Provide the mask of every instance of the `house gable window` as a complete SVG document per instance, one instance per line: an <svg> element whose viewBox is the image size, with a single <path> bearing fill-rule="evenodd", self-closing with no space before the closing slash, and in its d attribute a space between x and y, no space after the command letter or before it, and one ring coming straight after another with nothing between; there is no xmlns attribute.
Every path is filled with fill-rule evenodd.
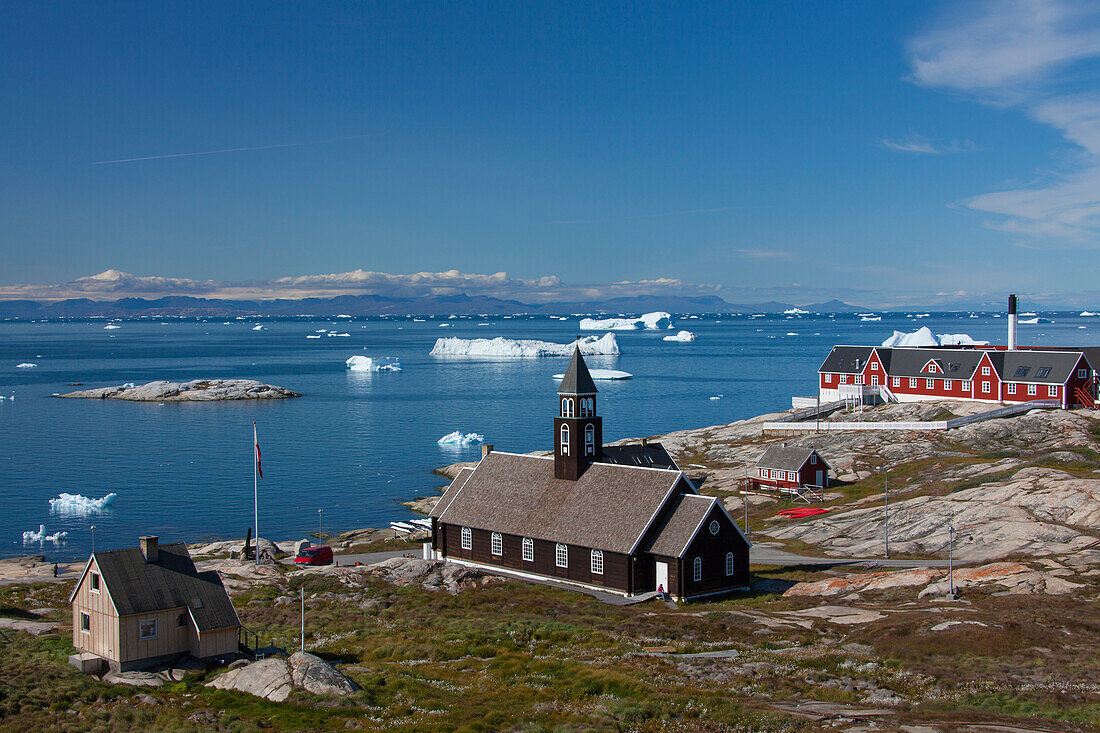
<svg viewBox="0 0 1100 733"><path fill-rule="evenodd" d="M600 550L592 550L590 557L590 569L593 574L602 575L604 571L604 561L603 552Z"/></svg>
<svg viewBox="0 0 1100 733"><path fill-rule="evenodd" d="M80 629L82 633L86 633L90 634L90 615L87 613L80 613Z"/></svg>
<svg viewBox="0 0 1100 733"><path fill-rule="evenodd" d="M157 638L157 618L147 618L142 620L139 625L139 631L140 639L144 640L148 640Z"/></svg>
<svg viewBox="0 0 1100 733"><path fill-rule="evenodd" d="M90 591L94 593L100 593L100 575L97 573L90 573Z"/></svg>
<svg viewBox="0 0 1100 733"><path fill-rule="evenodd" d="M1077 372L1078 379L1088 379L1088 369L1078 369Z"/></svg>
<svg viewBox="0 0 1100 733"><path fill-rule="evenodd" d="M986 376L990 375L990 367L986 366L983 366L981 370L981 375Z"/></svg>
<svg viewBox="0 0 1100 733"><path fill-rule="evenodd" d="M693 563L693 575L694 581L700 581L702 578L702 557L695 557Z"/></svg>
<svg viewBox="0 0 1100 733"><path fill-rule="evenodd" d="M497 556L502 556L502 538L501 534L497 532L493 532L491 535L491 554Z"/></svg>
<svg viewBox="0 0 1100 733"><path fill-rule="evenodd" d="M725 563L725 573L727 577L734 575L735 569L735 558L733 553L729 552L726 556Z"/></svg>
<svg viewBox="0 0 1100 733"><path fill-rule="evenodd" d="M555 549L555 563L557 567L564 568L568 568L568 549L566 545L561 543L557 543Z"/></svg>
<svg viewBox="0 0 1100 733"><path fill-rule="evenodd" d="M531 563L534 559L534 549L533 540L530 538L523 538L522 543L522 559Z"/></svg>
<svg viewBox="0 0 1100 733"><path fill-rule="evenodd" d="M472 550L472 530L468 527L463 527L461 530L461 548L464 550Z"/></svg>
<svg viewBox="0 0 1100 733"><path fill-rule="evenodd" d="M563 424L561 427L561 434L560 438L561 452L564 455L569 455L569 426Z"/></svg>
<svg viewBox="0 0 1100 733"><path fill-rule="evenodd" d="M810 461L811 465L816 465L818 456L817 457L816 451L815 453L811 453L810 457Z"/></svg>

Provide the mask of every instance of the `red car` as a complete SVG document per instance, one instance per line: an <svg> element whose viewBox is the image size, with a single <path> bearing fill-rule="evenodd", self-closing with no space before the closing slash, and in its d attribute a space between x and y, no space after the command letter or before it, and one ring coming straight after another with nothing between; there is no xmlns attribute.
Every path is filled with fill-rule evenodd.
<svg viewBox="0 0 1100 733"><path fill-rule="evenodd" d="M328 565L333 563L333 552L331 547L322 545L303 548L294 560L294 564L321 565Z"/></svg>

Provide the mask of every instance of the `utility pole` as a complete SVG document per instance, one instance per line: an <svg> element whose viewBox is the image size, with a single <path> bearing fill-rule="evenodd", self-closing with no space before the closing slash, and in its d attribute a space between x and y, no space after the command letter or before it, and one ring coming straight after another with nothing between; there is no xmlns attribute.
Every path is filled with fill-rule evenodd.
<svg viewBox="0 0 1100 733"><path fill-rule="evenodd" d="M301 596L301 634L300 638L301 644L301 652L304 653L305 649L304 639L305 629L304 602L304 583L300 590Z"/></svg>
<svg viewBox="0 0 1100 733"><path fill-rule="evenodd" d="M319 522L318 543L319 546L323 544L322 519L323 509L318 509L319 518Z"/></svg>
<svg viewBox="0 0 1100 733"><path fill-rule="evenodd" d="M889 540L888 521L889 517L888 510L888 469L886 469L884 476L884 493L885 525L884 533L885 547L885 558L889 558Z"/></svg>
<svg viewBox="0 0 1100 733"><path fill-rule="evenodd" d="M953 525L949 525L949 558L949 598L955 598L956 592L953 580L953 543L955 532Z"/></svg>

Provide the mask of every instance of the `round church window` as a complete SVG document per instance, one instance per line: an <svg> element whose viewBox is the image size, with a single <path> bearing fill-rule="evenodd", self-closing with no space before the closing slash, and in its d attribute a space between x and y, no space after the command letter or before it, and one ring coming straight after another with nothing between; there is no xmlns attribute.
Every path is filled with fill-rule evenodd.
<svg viewBox="0 0 1100 733"><path fill-rule="evenodd" d="M712 535L716 535L719 531L720 527L719 523L714 519L709 526L709 530Z"/></svg>

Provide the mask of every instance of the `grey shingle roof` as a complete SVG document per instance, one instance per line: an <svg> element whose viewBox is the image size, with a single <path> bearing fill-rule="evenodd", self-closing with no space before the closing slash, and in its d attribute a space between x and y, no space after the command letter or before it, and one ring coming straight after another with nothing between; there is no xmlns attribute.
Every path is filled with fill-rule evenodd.
<svg viewBox="0 0 1100 733"><path fill-rule="evenodd" d="M957 380L970 380L986 350L972 349L911 348L892 348L891 353L891 361L888 373L893 377L927 377ZM944 372L932 373L922 371L930 360L934 360Z"/></svg>
<svg viewBox="0 0 1100 733"><path fill-rule="evenodd" d="M198 630L203 631L240 626L239 619L216 571L198 572L188 552L185 543L159 545L159 560L154 563L147 563L140 549L133 548L96 552L94 557L103 581L120 616L124 616L187 607L193 616Z"/></svg>
<svg viewBox="0 0 1100 733"><path fill-rule="evenodd" d="M834 346L819 369L819 372L857 374L862 371L875 347L867 346Z"/></svg>
<svg viewBox="0 0 1100 733"><path fill-rule="evenodd" d="M695 495L682 495L673 499L670 503L671 510L658 529L657 533L646 549L647 552L668 557L681 557L685 551L688 543L712 509L716 500L714 497Z"/></svg>
<svg viewBox="0 0 1100 733"><path fill-rule="evenodd" d="M587 366L580 352L579 348L575 347L571 360L558 389L558 394L579 395L594 395L598 392Z"/></svg>
<svg viewBox="0 0 1100 733"><path fill-rule="evenodd" d="M454 479L430 513L429 516L434 517L439 517L454 498L474 470L472 467L462 467Z"/></svg>
<svg viewBox="0 0 1100 733"><path fill-rule="evenodd" d="M678 466L663 446L659 443L650 442L645 445L635 444L612 446L604 446L600 462L624 465L679 470Z"/></svg>
<svg viewBox="0 0 1100 733"><path fill-rule="evenodd" d="M798 471L804 464L815 450L811 447L797 446L786 446L781 444L769 446L755 465L759 468L764 468L791 471ZM820 462L825 463L822 457Z"/></svg>
<svg viewBox="0 0 1100 733"><path fill-rule="evenodd" d="M1003 381L1008 382L1050 384L1062 384L1073 375L1073 371L1082 355L1082 351L1068 351L1060 352L1041 350L1020 350L1018 351L1003 352L1004 364L1001 372Z"/></svg>
<svg viewBox="0 0 1100 733"><path fill-rule="evenodd" d="M438 518L445 523L628 554L634 549L660 507L682 476L681 472L601 463L591 464L577 481L555 479L553 458L492 452L482 460Z"/></svg>

